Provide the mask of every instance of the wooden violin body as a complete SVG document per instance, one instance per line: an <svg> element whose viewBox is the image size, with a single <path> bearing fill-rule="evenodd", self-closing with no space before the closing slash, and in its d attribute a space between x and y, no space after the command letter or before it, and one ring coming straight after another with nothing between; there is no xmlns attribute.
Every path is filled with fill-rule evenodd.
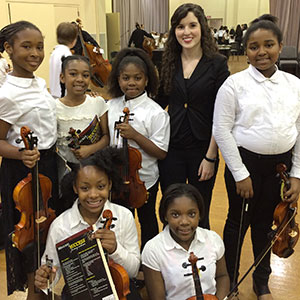
<svg viewBox="0 0 300 300"><path fill-rule="evenodd" d="M295 220L295 217L297 213L297 202L289 203L290 202L281 201L275 209L273 216L273 224L272 228L276 235L276 240L272 247L272 252L280 257L286 258L290 256L294 252L294 248L299 238L299 229L298 225ZM290 186L287 173L286 172L286 166L280 163L277 167L277 171L280 175L282 182L283 187L281 193L283 193L284 185L288 190ZM281 195L282 200L284 195Z"/></svg>
<svg viewBox="0 0 300 300"><path fill-rule="evenodd" d="M126 300L126 296L130 293L129 285L130 285L128 273L126 271L122 266L116 263L111 259L108 259L108 263L110 272L119 298L119 300ZM111 211L106 209L103 213L103 218L107 219L103 228L110 229L111 224L113 219L113 215Z"/></svg>
<svg viewBox="0 0 300 300"><path fill-rule="evenodd" d="M100 48L93 45L85 42L82 35L81 27L82 27L81 21L79 18L75 21L78 23L78 27L80 40L82 45L83 53L82 55L88 57L90 62L92 76L91 77L92 82L95 86L99 86L102 87L107 84L108 78L112 68L111 64L106 60L103 57L100 51Z"/></svg>
<svg viewBox="0 0 300 300"><path fill-rule="evenodd" d="M121 171L122 176L123 180L123 185L121 191L121 193L117 195L113 194L113 199L119 202L126 203L130 207L135 208L139 208L144 205L148 197L147 190L143 181L140 179L138 171L142 166L141 164L142 160L142 156L139 150L135 148L128 145L127 139L123 138L123 149L125 161L124 166L122 166ZM124 122L128 123L130 114L129 108L125 107L123 111L125 115L124 116Z"/></svg>
<svg viewBox="0 0 300 300"><path fill-rule="evenodd" d="M48 230L50 225L55 218L55 211L50 208L42 210L38 212L34 212L32 194L32 174L29 173L28 176L18 183L13 192L13 198L15 202L16 208L20 213L21 217L19 223L15 225L15 230L12 236L12 241L15 246L21 251L29 244L34 243L34 225L39 221L39 228L41 240L44 244L47 237ZM47 207L47 202L51 195L52 184L49 178L39 173L39 178L40 184L42 188L41 194L44 207Z"/></svg>
<svg viewBox="0 0 300 300"><path fill-rule="evenodd" d="M45 243L46 241L48 230L50 225L56 216L54 210L48 207L48 201L51 197L52 184L50 178L38 173L38 162L26 177L18 183L13 192L13 198L15 202L16 208L21 214L20 222L15 226L15 230L11 237L14 246L16 246L20 251L24 251L28 246L34 245L34 251L37 251L36 255L37 263L39 267L40 257L39 258L41 244ZM33 132L29 128L25 126L21 128L21 136L25 146L25 149L32 150L37 144L37 138L32 136Z"/></svg>

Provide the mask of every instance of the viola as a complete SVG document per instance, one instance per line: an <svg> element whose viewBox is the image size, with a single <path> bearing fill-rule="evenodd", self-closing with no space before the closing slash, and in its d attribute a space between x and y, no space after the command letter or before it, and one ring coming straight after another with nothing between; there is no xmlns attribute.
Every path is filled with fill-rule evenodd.
<svg viewBox="0 0 300 300"><path fill-rule="evenodd" d="M215 295L207 294L203 294L201 283L199 275L199 270L197 266L198 257L192 252L191 251L188 261L191 263L189 264L184 263L183 266L185 268L188 266L192 266L192 274L186 274L183 276L188 276L192 275L193 276L193 280L194 282L196 295L191 297L187 298L187 300L218 300L218 299ZM205 266L201 266L200 269L201 271L205 271Z"/></svg>
<svg viewBox="0 0 300 300"><path fill-rule="evenodd" d="M51 197L52 184L50 178L38 173L38 163L36 163L35 167L31 169L31 172L22 180L17 184L13 192L13 198L15 202L16 209L20 211L21 217L19 223L15 225L15 229L11 237L14 246L18 248L21 251L31 251L33 245L36 254L36 262L38 267L40 266L41 248L41 244L45 244L48 231L50 225L55 218L55 211L48 207L48 201ZM32 132L29 128L25 126L21 128L21 137L25 145L25 149L32 150L37 144L37 137L34 137Z"/></svg>
<svg viewBox="0 0 300 300"><path fill-rule="evenodd" d="M126 300L126 295L130 294L129 284L130 286L128 273L126 271L122 266L116 263L111 259L108 260L109 269L113 279L119 299L122 300ZM109 210L105 210L103 213L103 218L107 219L106 220L104 226L104 228L109 229L111 228L112 220L114 219L113 216L112 212Z"/></svg>
<svg viewBox="0 0 300 300"><path fill-rule="evenodd" d="M284 164L278 164L276 169L281 179L281 197L282 201L276 206L273 216L273 223L272 230L274 231L277 238L272 247L272 252L280 257L286 258L293 254L295 245L298 241L299 237L299 229L298 225L295 220L297 212L297 202L290 203L285 201L283 195L284 190L288 190L290 188L290 184L288 176L286 172L287 168Z"/></svg>
<svg viewBox="0 0 300 300"><path fill-rule="evenodd" d="M123 186L119 195L113 193L112 198L115 200L127 203L130 207L134 208L138 208L144 205L147 200L148 196L146 188L144 182L139 178L138 170L141 168L142 156L139 150L135 148L128 145L128 140L125 138L123 138L123 150L125 162L121 169L122 176L123 180ZM128 124L130 115L132 115L126 106L123 111L124 115L121 119Z"/></svg>
<svg viewBox="0 0 300 300"><path fill-rule="evenodd" d="M78 32L82 47L83 51L83 56L89 58L91 69L91 79L93 84L97 87L102 87L107 84L108 78L112 68L111 64L106 60L103 57L100 51L100 48L93 45L85 42L82 35L82 24L80 19L78 18L76 21L78 25Z"/></svg>

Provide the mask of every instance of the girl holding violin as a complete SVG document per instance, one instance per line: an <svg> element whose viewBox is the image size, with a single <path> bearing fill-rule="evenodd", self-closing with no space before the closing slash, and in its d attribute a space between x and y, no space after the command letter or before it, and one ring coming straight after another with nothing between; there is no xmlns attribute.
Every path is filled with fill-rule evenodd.
<svg viewBox="0 0 300 300"><path fill-rule="evenodd" d="M108 199L112 191L116 191L120 188L121 180L118 170L118 165L122 163L120 150L108 147L99 151L94 155L80 161L80 164L64 177L62 187L62 191L68 195L70 208L55 219L51 225L48 235L45 252L42 258L42 266L37 270L35 278L35 284L38 288L43 289L47 288L47 282L49 278L54 278L52 285L52 289L58 281L61 275L59 260L56 249L56 244L68 237L94 224L99 228L92 236L101 240L102 247L107 251L108 257L112 259L126 270L131 279L137 275L140 265L140 253L139 249L137 231L133 217L129 210L119 205L111 203ZM108 209L117 220L113 221L114 226L111 230L107 229L103 229L103 212ZM126 299L141 300L140 296L131 283L130 288L131 292ZM53 267L51 270L46 264L46 256L53 260ZM69 299L66 286L62 293L62 299Z"/></svg>
<svg viewBox="0 0 300 300"><path fill-rule="evenodd" d="M59 152L68 162L71 166L74 164L78 164L80 159L86 158L109 144L109 136L107 116L108 107L103 98L99 96L95 97L86 94L86 90L88 89L90 82L90 66L87 58L79 55L73 55L62 58L62 69L60 77L62 83L64 83L68 94L62 98L56 100L57 117L58 133L57 144ZM80 147L71 148L67 145L70 143L67 139L71 127L81 131L81 132L85 130L96 116L98 125L101 129L101 137L99 136L95 142L88 145L80 145Z"/></svg>
<svg viewBox="0 0 300 300"><path fill-rule="evenodd" d="M5 243L7 275L7 288L8 296L17 290L24 291L28 285L28 299L37 299L39 295L34 293L33 274L34 258L21 252L12 246L12 242L8 239L8 235L14 231L14 225L20 221L20 214L15 209L15 204L13 200L13 192L16 185L29 174L31 170L39 160L39 169L42 174L50 178L52 182L52 198L48 203L54 210L59 209L57 185L57 173L55 151L55 145L57 132L56 125L56 112L55 103L48 91L44 80L34 75L34 73L42 62L44 57L44 39L40 30L34 24L24 21L20 21L6 26L0 30L0 52L6 51L12 61L13 71L7 75L7 79L0 89L0 156L2 156L1 171L1 196L3 208L3 223L7 239ZM15 141L20 138L20 127L27 125L38 138L38 147L31 150L25 150Z"/></svg>
<svg viewBox="0 0 300 300"><path fill-rule="evenodd" d="M158 83L158 77L154 66L150 58L143 50L136 48L124 48L119 52L114 61L108 84L109 90L109 94L114 98L108 101L109 107L108 113L109 127L111 140L110 144L118 147L123 139L127 139L130 146L135 148L140 151L142 157L141 168L138 172L141 180L144 181L148 194L148 200L143 206L137 209L137 212L141 226L141 232L142 248L148 240L155 236L158 232L158 226L156 218L155 209L156 198L158 187L158 160L163 159L166 155L168 149L169 135L170 130L169 123L169 115L149 97L156 94ZM129 110L132 121L119 123L120 116L124 115L123 111L126 106ZM117 139L118 132L121 139Z"/></svg>
<svg viewBox="0 0 300 300"><path fill-rule="evenodd" d="M169 186L164 194L160 203L159 212L160 219L164 226L164 230L152 239L146 244L142 253L142 262L147 290L150 300L161 300L166 299L178 300L189 299L195 295L195 288L192 276L185 276L186 273L191 273L191 269L183 268L188 261L191 251L198 257L204 271L201 274L201 288L204 295L209 294L216 297L211 299L223 299L227 294L229 290L229 278L226 269L224 254L224 245L222 240L219 235L213 231L199 227L198 224L205 212L203 198L197 189L192 185L184 183L177 183ZM192 299L201 299L197 293L198 298L191 298Z"/></svg>
<svg viewBox="0 0 300 300"><path fill-rule="evenodd" d="M253 21L244 38L244 44L250 65L247 69L229 77L220 88L217 97L215 107L213 133L226 163L225 180L229 201L229 210L224 231L225 254L227 266L232 286L236 284L239 266L240 250L246 230L251 226L251 236L255 260L260 255L269 243L268 234L271 230L274 209L281 200L279 180L277 175L276 166L280 163L286 164L290 177L290 188L284 191L284 201L293 202L298 200L300 187L300 79L293 75L278 70L276 63L282 48L282 34L276 23L276 17L269 15L264 15ZM270 261L270 252L268 252L253 273L253 288L259 300L268 300L273 299L267 283L271 272ZM245 211L243 222L240 226L241 217ZM246 201L245 210L241 209Z"/></svg>

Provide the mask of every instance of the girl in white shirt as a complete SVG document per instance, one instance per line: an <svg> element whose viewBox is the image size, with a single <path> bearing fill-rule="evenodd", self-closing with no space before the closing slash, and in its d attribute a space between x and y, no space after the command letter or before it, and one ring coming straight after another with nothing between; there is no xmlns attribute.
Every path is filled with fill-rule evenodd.
<svg viewBox="0 0 300 300"><path fill-rule="evenodd" d="M109 79L108 90L113 99L109 100L108 121L112 146L122 146L123 137L127 139L129 146L133 147L139 150L142 156L142 168L138 170L140 179L144 182L149 195L147 202L141 207L137 209L137 212L141 226L141 232L142 248L148 240L155 236L158 232L158 227L155 210L156 197L158 188L158 160L163 159L166 155L168 148L170 132L169 117L167 112L165 111L148 96L155 96L158 85L158 79L156 70L150 58L145 51L137 48L125 48L119 52L114 61ZM115 123L119 121L125 107L128 107L131 114L130 119L133 119L127 124L124 122L115 126ZM116 133L119 131L121 139L116 139Z"/></svg>
<svg viewBox="0 0 300 300"><path fill-rule="evenodd" d="M49 278L54 280L52 286L55 286L61 275L61 271L60 264L56 248L56 244L77 233L95 224L98 229L94 234L93 237L101 240L102 247L107 251L108 257L121 266L126 270L130 278L134 278L137 274L140 266L140 255L137 232L134 219L130 211L123 207L112 203L108 200L112 191L118 191L122 181L119 174L119 166L122 162L120 150L108 147L99 151L94 155L80 161L80 164L64 177L63 182L63 189L69 197L69 202L70 208L54 220L49 229L45 251L42 258L42 266L37 270L35 278L35 284L39 289L47 289L47 282ZM107 229L103 229L103 212L107 209L111 210L114 218L117 218L113 222L114 227ZM132 293L126 297L128 299L141 300L140 296L131 283L130 289ZM67 286L63 289L62 299L70 299L70 293ZM46 264L46 255L53 260L53 269L49 268Z"/></svg>
<svg viewBox="0 0 300 300"><path fill-rule="evenodd" d="M216 295L219 299L223 299L229 291L229 278L226 269L224 254L224 244L220 237L213 231L198 227L199 220L204 216L204 201L199 191L192 184L178 183L169 186L165 192L161 201L159 209L160 220L165 225L164 230L146 244L142 253L142 261L146 286L150 300L180 300L187 299L195 295L195 286L193 280L193 276L183 276L187 273L191 273L190 267L184 269L183 264L187 262L192 251L200 260L198 263L198 269L202 264L206 269L200 276L203 294L209 294Z"/></svg>
<svg viewBox="0 0 300 300"><path fill-rule="evenodd" d="M13 191L18 182L25 178L39 160L39 172L52 180L52 198L47 203L55 210L59 209L56 159L55 152L55 145L57 132L55 103L48 91L44 80L34 75L44 58L44 39L40 30L34 25L25 21L20 21L6 26L0 30L0 52L6 51L12 61L13 69L0 89L0 156L2 156L1 169L1 198L3 210L3 218L4 230L7 238L6 243L7 290L9 295L16 290L25 291L28 284L28 294L27 299L38 299L39 295L34 293L33 276L34 267L33 247L27 247L27 251L20 252L17 248L12 248L12 242L8 239L8 235L15 230L14 225L20 221L20 215L15 208L13 197ZM38 146L32 150L21 150L25 146L16 142L17 138L20 138L20 128L27 125L38 139Z"/></svg>
<svg viewBox="0 0 300 300"><path fill-rule="evenodd" d="M249 68L231 76L226 80L219 90L215 105L213 128L213 134L226 162L225 179L229 202L229 211L224 231L225 254L228 272L233 286L237 280L239 261L239 254L238 243L240 221L243 201L248 201L248 210L245 214L241 237L241 242L247 230L250 225L254 256L256 260L269 243L268 234L271 230L274 209L281 200L279 180L276 176L276 165L283 162L288 168L291 184L289 190L284 192L284 201L292 202L297 201L300 189L300 84L299 78L279 70L276 65L282 46L282 34L275 22L276 18L270 15L264 15L254 21L247 31L244 40L246 51L250 64ZM271 272L270 263L270 253L269 251L253 273L253 288L259 300L266 300L273 299L268 286L268 280ZM236 256L238 260L236 265Z"/></svg>
<svg viewBox="0 0 300 300"><path fill-rule="evenodd" d="M108 106L103 98L99 96L95 97L86 94L90 81L90 68L89 63L86 57L78 55L64 57L62 60L62 65L61 82L65 84L67 95L60 99L56 99L57 121L58 130L57 144L59 153L69 164L72 168L72 164L78 164L80 159L86 158L109 144L109 137L107 115ZM71 127L82 132L83 132L95 118L97 119L96 127L101 128L101 137L98 133L92 140L94 143L81 145L76 147L76 140L72 147L69 146L70 140L66 139L70 136L69 131ZM64 165L59 165L59 173L61 179L64 168Z"/></svg>

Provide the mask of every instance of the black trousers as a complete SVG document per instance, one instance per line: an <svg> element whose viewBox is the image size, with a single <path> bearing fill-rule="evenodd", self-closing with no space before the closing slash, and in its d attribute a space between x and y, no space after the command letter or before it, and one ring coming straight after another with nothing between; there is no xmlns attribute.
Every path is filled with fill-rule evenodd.
<svg viewBox="0 0 300 300"><path fill-rule="evenodd" d="M262 155L254 153L242 148L239 149L243 162L249 171L253 186L254 193L254 197L247 200L249 204L248 209L244 216L244 222L242 233L242 243L249 225L251 228L251 237L253 248L253 252L255 260L259 256L270 242L269 236L273 219L273 214L277 204L281 201L280 196L280 179L276 175L276 165L283 162L289 170L291 166L291 151L277 155ZM232 283L234 284L234 271L236 258L238 250L238 240L242 206L242 198L236 194L236 183L229 169L225 167L225 180L229 201L229 209L224 231L225 256L228 272ZM254 271L253 276L254 282L264 285L268 283L269 276L271 272L270 261L270 250ZM238 268L240 258L239 256L238 263Z"/></svg>
<svg viewBox="0 0 300 300"><path fill-rule="evenodd" d="M137 214L141 228L141 250L142 252L143 248L147 242L147 241L151 239L158 234L158 225L156 215L156 209L155 211L157 193L158 189L158 182L156 182L152 187L148 189L148 198L147 203L146 203L141 207L137 209ZM131 210L134 214L134 210L131 209Z"/></svg>
<svg viewBox="0 0 300 300"><path fill-rule="evenodd" d="M210 228L209 221L209 212L212 194L218 168L219 160L215 161L215 172L213 177L209 180L200 182L198 179L198 170L201 162L206 154L208 148L208 144L204 143L203 147L194 149L169 149L168 153L165 159L159 162L160 180L161 188L163 193L165 192L166 188L170 185L174 183L184 183L188 182L196 187L204 198L205 206L205 211L204 218L200 221L199 226L209 229Z"/></svg>

